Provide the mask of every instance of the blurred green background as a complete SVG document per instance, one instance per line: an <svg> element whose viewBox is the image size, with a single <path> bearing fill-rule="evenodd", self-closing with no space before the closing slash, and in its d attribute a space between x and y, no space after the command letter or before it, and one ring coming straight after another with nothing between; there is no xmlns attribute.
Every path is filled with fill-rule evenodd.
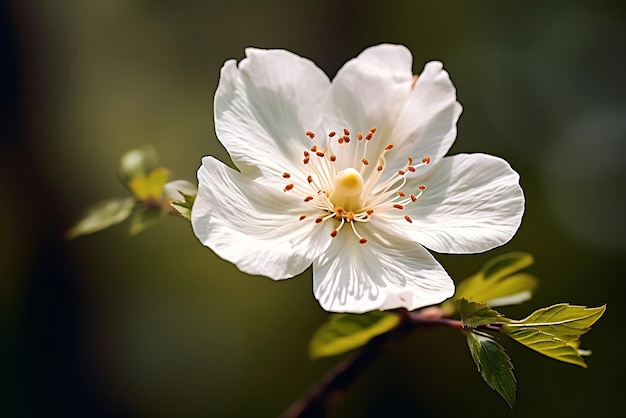
<svg viewBox="0 0 626 418"><path fill-rule="evenodd" d="M331 76L365 47L383 42L403 43L413 51L416 73L431 59L442 60L457 88L464 110L453 152L486 152L504 157L520 173L528 206L521 229L510 243L485 255L437 257L458 282L496 254L517 250L533 252L537 262L530 270L542 280L534 300L504 312L518 318L537 308L560 302L598 306L608 302L608 311L582 343L594 351L587 370L549 360L508 340L503 342L517 370L518 402L514 412L479 377L461 334L451 329L426 330L407 339L370 367L329 417L440 417L471 416L552 417L613 416L621 407L625 366L619 309L623 304L626 219L623 213L626 139L626 47L626 9L621 1L488 2L484 1L264 1L68 0L3 2L1 26L3 63L0 174L0 333L0 417L90 416L95 417L275 417L339 360L309 361L307 354L308 337L327 317L311 294L311 270L294 279L278 283L259 277L246 276L199 244L185 220L172 218L136 237L128 237L127 224L67 243L62 237L84 208L99 199L126 194L116 177L118 159L126 150L151 143L177 178L193 179L202 155L228 158L214 135L211 104L223 61L244 56L244 47L285 48L312 59Z"/></svg>

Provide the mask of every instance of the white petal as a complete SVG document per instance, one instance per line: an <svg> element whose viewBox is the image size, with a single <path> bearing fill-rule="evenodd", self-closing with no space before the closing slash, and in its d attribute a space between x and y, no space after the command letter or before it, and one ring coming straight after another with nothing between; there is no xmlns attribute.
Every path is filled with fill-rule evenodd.
<svg viewBox="0 0 626 418"><path fill-rule="evenodd" d="M378 130L376 135L383 138L389 135L399 115L411 92L412 74L412 57L410 52L405 46L384 44L366 49L357 57L349 61L341 68L332 82L324 107L324 125L326 129L340 131L344 128L349 129L355 136L357 132L367 133L370 128L375 126Z"/></svg>
<svg viewBox="0 0 626 418"><path fill-rule="evenodd" d="M359 313L380 309L390 309L404 307L410 310L439 303L454 294L454 283L439 263L423 247L399 234L393 235L370 224L364 225L359 232L368 237L368 242L360 245L358 240L350 230L342 230L329 247L313 264L314 293L323 308L329 311Z"/></svg>
<svg viewBox="0 0 626 418"><path fill-rule="evenodd" d="M197 194L197 186L186 180L176 180L166 183L164 186L163 193L166 198L174 201L179 200L183 200L184 198L183 194L190 196Z"/></svg>
<svg viewBox="0 0 626 418"><path fill-rule="evenodd" d="M501 158L484 154L460 154L444 158L430 169L425 176L410 180L405 189L417 188L418 183L423 183L428 187L415 204L406 205L405 210L413 220L412 224L404 223L403 229L423 245L432 250L444 253L474 253L486 251L508 242L516 232L520 224L524 210L524 196L519 183L519 175Z"/></svg>
<svg viewBox="0 0 626 418"><path fill-rule="evenodd" d="M330 84L328 77L309 60L283 50L261 50L249 48L245 51L248 58L242 59L238 69L235 60L226 61L221 71L220 82L215 95L215 128L218 137L241 172L250 176L272 175L295 169L289 166L302 160L302 151L310 147L310 140L305 134L307 130L315 130L319 124L321 103Z"/></svg>
<svg viewBox="0 0 626 418"><path fill-rule="evenodd" d="M199 189L192 211L192 227L199 240L221 257L235 264L241 270L246 273L264 275L276 280L292 277L304 271L329 243L332 227L331 223L315 224L313 219L298 220L304 209L301 200L249 179L215 159L211 157L204 157L202 166L198 171Z"/></svg>
<svg viewBox="0 0 626 418"><path fill-rule="evenodd" d="M406 165L407 155L419 160L425 157L429 157L433 163L442 158L448 151L455 140L457 131L456 124L463 109L456 99L456 90L443 66L440 62L428 62L419 76L411 95L397 120L395 127L390 136L390 140L394 145L394 150L387 155L387 161L389 168L393 171L401 168Z"/></svg>

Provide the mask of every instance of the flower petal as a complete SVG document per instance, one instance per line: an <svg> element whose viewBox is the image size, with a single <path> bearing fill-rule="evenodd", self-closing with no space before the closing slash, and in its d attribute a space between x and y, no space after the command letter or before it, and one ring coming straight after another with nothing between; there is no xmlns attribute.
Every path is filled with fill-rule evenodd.
<svg viewBox="0 0 626 418"><path fill-rule="evenodd" d="M395 170L399 169L406 165L407 155L419 159L429 157L433 163L443 158L453 144L457 132L456 125L462 111L462 107L456 99L456 90L443 66L440 62L433 61L426 64L416 83L408 100L396 122L395 127L389 138L394 145L394 150L387 155L387 162L390 169Z"/></svg>
<svg viewBox="0 0 626 418"><path fill-rule="evenodd" d="M367 244L359 244L358 239L349 231L345 230L335 237L329 248L314 261L313 273L314 293L323 308L329 311L359 313L380 309L390 309L404 307L410 310L439 303L454 294L454 283L443 268L425 248L400 234L394 235L369 223L361 228L368 238Z"/></svg>
<svg viewBox="0 0 626 418"><path fill-rule="evenodd" d="M411 92L412 76L412 56L409 50L401 45L383 44L366 49L357 57L349 61L341 68L332 82L328 95L324 104L324 125L327 130L340 130L346 127L353 132L367 133L370 128L374 126L378 129L377 136L386 137L391 131L398 117Z"/></svg>
<svg viewBox="0 0 626 418"><path fill-rule="evenodd" d="M304 271L311 263L328 245L331 239L329 235L332 228L331 223L315 224L313 220L298 221L303 209L304 202L252 180L211 157L204 157L202 166L198 171L199 189L192 211L192 226L196 235L203 244L209 247L219 256L233 263L245 273L264 275L276 280L292 277Z"/></svg>
<svg viewBox="0 0 626 418"><path fill-rule="evenodd" d="M226 61L221 71L220 82L215 95L215 127L218 138L228 151L233 161L243 174L251 176L273 175L288 171L302 159L302 151L312 145L304 133L319 126L321 102L330 84L328 77L311 61L284 50L263 50L248 48L246 52L247 57L241 61L238 69L235 60ZM281 166L276 165L276 161L281 161Z"/></svg>
<svg viewBox="0 0 626 418"><path fill-rule="evenodd" d="M426 247L437 252L452 253L474 253L486 251L508 242L516 232L520 224L524 210L524 195L519 183L519 175L501 158L484 154L460 154L444 158L427 172L425 176L410 180L405 189L416 188L420 182L428 187L415 204L406 205L405 210L413 220L411 224L403 223L403 230Z"/></svg>

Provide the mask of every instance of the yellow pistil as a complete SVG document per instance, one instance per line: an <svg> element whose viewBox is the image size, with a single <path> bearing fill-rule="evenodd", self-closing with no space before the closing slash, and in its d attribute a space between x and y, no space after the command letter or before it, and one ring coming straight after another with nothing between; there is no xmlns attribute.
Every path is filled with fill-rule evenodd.
<svg viewBox="0 0 626 418"><path fill-rule="evenodd" d="M334 179L334 189L329 198L332 203L337 207L341 207L348 211L357 211L361 205L361 195L363 188L364 182L363 178L359 172L353 168L347 168L337 173Z"/></svg>

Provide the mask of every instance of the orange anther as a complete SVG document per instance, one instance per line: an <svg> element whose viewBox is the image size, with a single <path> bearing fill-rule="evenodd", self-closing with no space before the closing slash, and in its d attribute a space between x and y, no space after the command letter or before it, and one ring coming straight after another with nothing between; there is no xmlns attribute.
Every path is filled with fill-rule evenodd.
<svg viewBox="0 0 626 418"><path fill-rule="evenodd" d="M400 210L404 209L404 206L399 204L394 204L393 207L397 209L401 209Z"/></svg>
<svg viewBox="0 0 626 418"><path fill-rule="evenodd" d="M405 215L404 218L407 222L411 223L413 222L409 215Z"/></svg>
<svg viewBox="0 0 626 418"><path fill-rule="evenodd" d="M284 190L285 192L293 189L294 185L295 184L289 183L291 184L287 184L284 188Z"/></svg>
<svg viewBox="0 0 626 418"><path fill-rule="evenodd" d="M282 176L284 177L282 178L290 178L290 174L286 172L284 172Z"/></svg>
<svg viewBox="0 0 626 418"><path fill-rule="evenodd" d="M361 238L359 241L360 244L364 244L367 243L367 239L365 238Z"/></svg>

